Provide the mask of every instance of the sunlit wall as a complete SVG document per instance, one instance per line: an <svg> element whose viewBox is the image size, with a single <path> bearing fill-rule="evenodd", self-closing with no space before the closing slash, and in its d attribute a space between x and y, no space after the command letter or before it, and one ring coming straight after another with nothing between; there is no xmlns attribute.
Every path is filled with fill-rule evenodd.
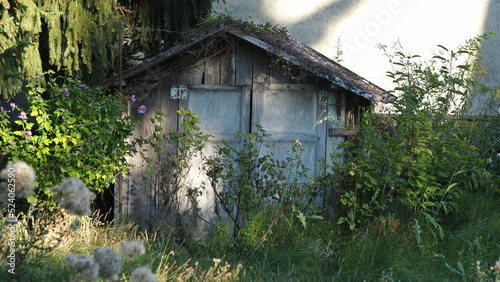
<svg viewBox="0 0 500 282"><path fill-rule="evenodd" d="M436 50L438 44L454 49L470 38L494 30L498 30L498 36L486 43L483 49L484 63L489 70L489 78L485 82L490 85L500 85L500 0L306 0L226 0L225 4L221 0L215 6L215 11L227 14L256 23L264 24L268 22L286 27L292 36L332 58L336 56L339 43L342 51L342 64L383 88L389 89L393 87L392 83L384 74L391 68L382 53L377 47L378 44L390 45L399 40L407 51L424 56L429 56L432 50Z"/></svg>

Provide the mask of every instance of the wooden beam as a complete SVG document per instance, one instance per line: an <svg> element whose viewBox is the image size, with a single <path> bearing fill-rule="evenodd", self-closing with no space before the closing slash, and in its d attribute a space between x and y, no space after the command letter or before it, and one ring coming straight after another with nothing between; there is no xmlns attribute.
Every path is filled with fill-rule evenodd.
<svg viewBox="0 0 500 282"><path fill-rule="evenodd" d="M357 128L334 128L333 136L349 136L356 135L357 133Z"/></svg>

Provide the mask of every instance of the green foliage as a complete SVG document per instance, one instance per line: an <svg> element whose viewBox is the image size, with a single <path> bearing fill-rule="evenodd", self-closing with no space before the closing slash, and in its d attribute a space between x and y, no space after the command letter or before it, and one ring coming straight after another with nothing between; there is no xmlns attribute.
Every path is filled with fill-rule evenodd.
<svg viewBox="0 0 500 282"><path fill-rule="evenodd" d="M190 222L194 220L197 215L195 209L191 209L192 213L184 213L192 218L188 220L180 220L180 205L187 200L192 203L200 192L198 187L188 187L186 184L188 173L193 159L197 156L201 156L201 152L210 136L199 131L199 117L194 114L193 110L187 110L181 109L177 112L180 117L182 131L170 130L166 131L159 125L165 120L165 114L158 110L155 110L155 117L149 119L154 126L154 131L151 139L139 138L137 142L141 148L140 153L142 157L146 162L146 170L143 176L143 180L149 184L150 188L157 200L157 205L158 215L166 215L165 220L162 216L161 221L168 222L177 227L183 234L177 234L187 237L190 230L189 226L183 226L185 222ZM149 150L159 157L157 159L149 155ZM150 220L153 221L160 221L159 217Z"/></svg>
<svg viewBox="0 0 500 282"><path fill-rule="evenodd" d="M50 230L59 224L62 217L62 212L52 213L39 208L35 205L31 205L29 209L25 214L18 216L17 220L13 219L7 220L0 214L0 230L7 231L10 233L5 233L0 240L6 240L1 243L0 252L3 258L5 258L14 251L16 270L19 273L27 272L31 268L42 267L35 259L54 250L58 244L57 237L54 233L48 234ZM14 239L7 244L5 234ZM63 233L68 232L65 230L60 232ZM7 262L1 261L5 264Z"/></svg>
<svg viewBox="0 0 500 282"><path fill-rule="evenodd" d="M275 159L270 151L265 153L262 149L264 138L268 135L262 127L257 125L258 131L247 134L237 133L235 142L230 142L223 140L223 145L218 150L217 156L207 159L204 168L213 188L216 198L215 212L218 218L228 215L234 224L234 236L244 226L247 219L266 203L276 203L284 207L311 212L315 195L315 187L308 181L307 168L303 165L301 156L305 149L297 139L295 143L284 160ZM245 144L241 148L240 144Z"/></svg>
<svg viewBox="0 0 500 282"><path fill-rule="evenodd" d="M344 152L342 161L337 161L337 155L333 159L334 180L339 198L340 223L345 223L352 229L361 224L366 224L376 217L389 214L408 220L413 217L419 218L440 235L439 225L436 221L444 213L448 213L457 209L457 200L466 188L477 186L477 181L473 178L483 175L483 161L477 147L473 145L466 129L462 125L471 89L492 91L475 81L475 53L482 36L470 41L456 52L451 51L447 60L441 52L428 61L419 60L419 56L406 55L396 43L394 55L389 54L385 46L381 47L386 53L394 67L394 71L387 73L397 85L393 92L398 98L390 104L393 112L389 114L376 114L371 111L366 113L355 142L350 142L340 145ZM442 50L447 51L445 47L439 46Z"/></svg>
<svg viewBox="0 0 500 282"><path fill-rule="evenodd" d="M48 243L38 244L41 249L30 247L30 255L24 257L22 264L16 262L16 276L7 272L6 256L0 257L0 279L7 281L13 278L20 280L64 281L75 274L75 269L70 267L65 257L69 252L80 254L91 254L94 247L102 248L108 246L117 251L122 240L142 241L147 253L131 260L122 259L122 272L119 279L127 281L136 266L149 266L159 281L230 281L239 279L245 281L310 281L312 276L315 281L377 280L384 281L437 281L454 280L495 281L498 277L500 247L498 241L500 217L498 212L499 200L494 191L484 191L465 191L466 196L460 199L460 212L442 224L445 237L431 248L422 249L417 243L414 234L415 228L394 217L389 216L376 218L364 228L345 233L336 222L325 220L310 220L305 230L294 213L284 213L282 208L277 205L268 205L261 207L254 217L256 224L249 223L240 233L242 240L232 240L228 226L222 226L207 240L187 241L177 245L175 238L156 231L138 231L138 226L119 223L107 226L95 220L85 219L77 230L71 231L67 228L71 219L49 219L42 216L54 217L53 213L30 219L30 223L21 219L17 226L19 256L26 245L25 239L41 237L36 241ZM45 234L47 230L59 232L63 239L52 245L46 239L54 233ZM431 235L426 231L425 222L418 219L424 246ZM0 236L0 250L4 253L7 245L8 230L2 229L4 236ZM233 267L226 267L227 262Z"/></svg>
<svg viewBox="0 0 500 282"><path fill-rule="evenodd" d="M34 77L27 87L28 108L23 108L13 103L9 105L3 105L0 114L0 155L3 161L12 160L24 160L37 171L37 186L41 194L50 195L50 189L59 184L63 177L78 177L83 180L92 191L99 192L108 187L114 180L116 175L123 172L128 168L124 157L131 154L131 147L126 140L131 134L133 127L133 118L122 118L125 110L121 93L108 93L98 88L91 88L71 78L50 79L46 88L41 86L39 82L40 77Z"/></svg>
<svg viewBox="0 0 500 282"><path fill-rule="evenodd" d="M473 121L469 122L463 126L464 130L468 135L473 145L478 148L478 152L480 152L484 167L486 171L484 175L475 175L474 179L476 183L473 188L477 189L482 186L485 186L494 191L500 192L500 186L497 184L500 183L500 115L495 116L479 118ZM487 183L480 183L483 185L479 185L480 182L485 182L485 179Z"/></svg>
<svg viewBox="0 0 500 282"><path fill-rule="evenodd" d="M122 28L121 17L115 2L111 0L99 1L83 1L79 4L71 1L43 1L24 0L20 1L0 1L0 22L3 28L0 32L0 82L1 86L0 93L3 97L10 96L19 91L25 78L39 74L50 69L55 70L65 69L73 76L95 83L105 78L108 74L109 69L113 67L116 48L109 48L116 40L116 32Z"/></svg>
<svg viewBox="0 0 500 282"><path fill-rule="evenodd" d="M268 244L267 240L271 239L273 231L275 231L274 225L279 218L283 214L281 213L277 214L268 208L264 208L261 212L257 212L252 218L238 233L238 245L244 248L259 248L264 244Z"/></svg>
<svg viewBox="0 0 500 282"><path fill-rule="evenodd" d="M152 57L169 48L180 39L182 35L199 24L205 17L209 16L212 9L212 3L216 0L188 0L190 1L176 0L144 1L131 0L121 0L117 2L130 12L126 13L124 19L127 26L125 36L127 40L124 53L132 55L141 52L147 58Z"/></svg>
<svg viewBox="0 0 500 282"><path fill-rule="evenodd" d="M342 48L342 46L340 40L340 36L337 41L337 45L335 46L336 52L335 56L333 58L337 63L341 63L343 61L342 57L344 54L344 53L341 48Z"/></svg>
<svg viewBox="0 0 500 282"><path fill-rule="evenodd" d="M211 11L213 0L182 1L178 0L146 1L82 0L74 1L58 0L46 1L24 0L0 0L0 23L2 27L0 33L0 95L6 97L12 96L21 90L24 79L51 70L55 71L64 70L74 77L94 85L109 77L117 65L119 35L126 28L123 59L133 59L139 50L149 58L172 46L179 38L182 31L195 26Z"/></svg>
<svg viewBox="0 0 500 282"><path fill-rule="evenodd" d="M254 214L248 222L238 233L236 240L237 245L240 250L253 252L259 249L265 249L271 246L286 246L303 240L307 231L308 232L312 224L316 224L324 219L323 217L315 215L307 216L300 211L296 210L292 211L278 204L265 204L255 211Z"/></svg>

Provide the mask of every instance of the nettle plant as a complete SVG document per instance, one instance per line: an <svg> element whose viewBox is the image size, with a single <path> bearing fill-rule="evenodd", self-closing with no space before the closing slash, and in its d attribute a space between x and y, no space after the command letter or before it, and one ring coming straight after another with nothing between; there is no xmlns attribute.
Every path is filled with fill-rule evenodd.
<svg viewBox="0 0 500 282"><path fill-rule="evenodd" d="M384 216L410 219L419 215L426 219L432 219L431 223L441 215L453 211L457 206L457 200L465 188L473 186L473 178L481 174L481 162L478 151L461 127L466 111L466 107L472 92L489 91L485 86L476 81L478 69L476 57L480 44L484 37L478 37L469 41L455 52L440 46L440 50L431 60L424 60L417 56L406 54L400 44L395 44L393 53L389 54L387 46L381 46L393 67L393 71L387 73L397 86L392 92L399 98L391 102L392 112L388 114L377 114L371 111L366 114L355 142L348 142L341 145L344 152L342 162L333 157L335 184L339 199L340 223L346 224L352 229L361 224L365 224L375 217Z"/></svg>
<svg viewBox="0 0 500 282"><path fill-rule="evenodd" d="M37 186L39 190L38 196L49 195L52 187L57 186L63 177L79 177L95 192L100 192L114 181L116 174L126 171L127 167L125 156L132 154L131 145L126 141L131 135L134 124L133 117L124 117L125 109L124 99L120 93L111 93L99 88L92 88L74 79L67 77L50 78L44 87L40 84L40 77L34 77L26 86L27 92L28 107L24 108L14 103L2 106L0 113L0 155L3 160L23 160L37 170Z"/></svg>

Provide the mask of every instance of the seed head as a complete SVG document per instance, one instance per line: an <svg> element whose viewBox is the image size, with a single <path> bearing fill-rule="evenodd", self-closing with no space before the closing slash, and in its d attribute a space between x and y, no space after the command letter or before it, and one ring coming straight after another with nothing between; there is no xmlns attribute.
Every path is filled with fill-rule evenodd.
<svg viewBox="0 0 500 282"><path fill-rule="evenodd" d="M30 195L34 188L34 184L36 177L35 171L24 161L17 161L13 162L9 162L6 167L0 173L0 178L4 179L10 183L15 185L16 193L15 193L17 198L25 198ZM15 180L14 182L10 181L9 182L9 178L14 178Z"/></svg>
<svg viewBox="0 0 500 282"><path fill-rule="evenodd" d="M91 205L92 200L95 198L95 194L89 190L85 184L78 178L73 177L64 179L60 185L52 188L51 191L55 200L59 202L60 206L70 212L81 216L88 215L92 214Z"/></svg>
<svg viewBox="0 0 500 282"><path fill-rule="evenodd" d="M148 267L142 267L135 269L131 274L131 282L156 282L157 280L155 276L152 272Z"/></svg>
<svg viewBox="0 0 500 282"><path fill-rule="evenodd" d="M99 266L99 277L105 279L109 280L114 281L118 280L118 275L121 270L121 256L113 251L111 247L106 247L101 249L98 248L94 248L94 258Z"/></svg>
<svg viewBox="0 0 500 282"><path fill-rule="evenodd" d="M123 241L120 248L122 253L125 257L131 258L136 256L145 254L145 248L141 242L127 241Z"/></svg>
<svg viewBox="0 0 500 282"><path fill-rule="evenodd" d="M93 256L83 254L77 255L70 253L66 257L66 258L71 266L77 269L83 273L81 279L88 281L92 281L98 279L99 269L99 265L95 263Z"/></svg>

